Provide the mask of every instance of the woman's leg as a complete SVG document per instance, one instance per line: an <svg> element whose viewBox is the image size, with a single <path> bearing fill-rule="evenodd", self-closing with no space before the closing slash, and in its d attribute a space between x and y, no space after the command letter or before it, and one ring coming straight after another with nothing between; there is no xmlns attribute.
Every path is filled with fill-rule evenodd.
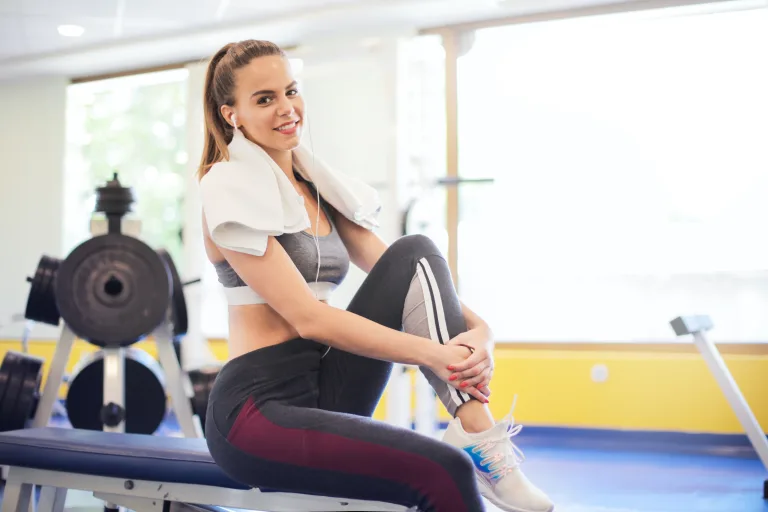
<svg viewBox="0 0 768 512"><path fill-rule="evenodd" d="M262 403L250 396L242 406L231 407L236 401L227 400L225 386L218 389L217 397L209 405L206 427L206 439L214 461L234 480L259 489L392 503L426 512L480 512L484 509L473 474L474 468L469 457L447 444L364 417L322 410L306 405L318 396L315 385L308 379L298 376L278 385L271 392L285 395L288 403L274 400ZM248 381L248 375L237 375L233 381Z"/></svg>
<svg viewBox="0 0 768 512"><path fill-rule="evenodd" d="M421 234L400 238L386 251L362 285L348 307L350 311L386 326L445 343L467 329L447 263L431 240ZM518 451L509 438L518 432L511 415L496 425L486 405L442 381L429 368L420 368L450 414L456 418L450 424L443 440L471 457L476 470L475 474L482 494L503 510L522 512L549 512L553 507L551 501L538 489L529 482L519 467ZM387 383L392 364L337 350L331 349L321 362L319 407L323 409L368 416L372 414Z"/></svg>
<svg viewBox="0 0 768 512"><path fill-rule="evenodd" d="M399 239L390 246L371 271L348 306L349 311L390 328L433 339L437 343L445 343L467 329L447 263L433 242L423 235L409 235ZM331 348L321 361L319 406L323 409L366 416L372 415L388 381L393 364ZM455 416L461 405L476 399L442 381L427 368L421 369L451 415ZM474 413L486 420L485 429L494 425L488 410L480 406Z"/></svg>

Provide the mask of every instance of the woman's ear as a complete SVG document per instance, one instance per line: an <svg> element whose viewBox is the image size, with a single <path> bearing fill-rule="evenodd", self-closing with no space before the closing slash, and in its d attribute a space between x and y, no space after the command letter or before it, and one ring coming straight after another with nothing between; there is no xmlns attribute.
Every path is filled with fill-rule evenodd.
<svg viewBox="0 0 768 512"><path fill-rule="evenodd" d="M220 111L222 116L231 127L237 128L237 124L236 115L233 108L228 105L221 105Z"/></svg>

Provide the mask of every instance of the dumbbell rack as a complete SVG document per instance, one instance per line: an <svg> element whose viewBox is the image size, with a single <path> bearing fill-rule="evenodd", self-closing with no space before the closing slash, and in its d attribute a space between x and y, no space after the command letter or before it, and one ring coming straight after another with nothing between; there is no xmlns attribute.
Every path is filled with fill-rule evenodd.
<svg viewBox="0 0 768 512"><path fill-rule="evenodd" d="M184 437L204 437L199 417L193 414L191 403L193 392L191 383L187 374L181 368L174 350L173 339L173 326L170 320L170 309L167 318L152 334L157 347L158 358L166 377L166 390L171 400L171 408L175 413ZM76 334L63 322L60 335L42 393L32 423L33 428L46 426L50 420L54 405L57 400L67 363L71 354ZM104 354L103 406L125 411L125 366L124 347L106 347L101 349ZM105 421L103 431L125 432L125 414L118 414L118 421Z"/></svg>

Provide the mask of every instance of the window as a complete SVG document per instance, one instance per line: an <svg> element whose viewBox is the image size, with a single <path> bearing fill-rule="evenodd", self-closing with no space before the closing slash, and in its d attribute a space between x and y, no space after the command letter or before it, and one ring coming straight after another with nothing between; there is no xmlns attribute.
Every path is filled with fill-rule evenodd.
<svg viewBox="0 0 768 512"><path fill-rule="evenodd" d="M407 213L400 234L423 234L430 237L444 254L448 254L448 232L446 228L446 192L443 186L436 185L437 180L445 176L446 159L445 140L445 53L439 36L428 35L413 38L400 42L399 55L399 89L397 94L398 114L398 190L403 208Z"/></svg>
<svg viewBox="0 0 768 512"><path fill-rule="evenodd" d="M180 234L183 223L183 203L186 179L186 70L180 69L69 85L67 92L66 180L64 222L64 254L68 254L74 247L90 237L90 220L95 206L95 189L105 184L116 171L121 184L132 188L135 200L132 215L141 221L141 239L155 249L164 248L172 255L177 267L183 268L183 254Z"/></svg>
<svg viewBox="0 0 768 512"><path fill-rule="evenodd" d="M496 178L495 186L460 190L459 281L461 297L494 325L498 340L545 341L668 341L675 338L667 322L680 314L710 314L716 327L712 338L721 341L765 341L768 337L768 212L768 151L768 68L764 65L768 43L768 8L701 15L673 9L502 27L477 31L473 49L458 60L460 176Z"/></svg>

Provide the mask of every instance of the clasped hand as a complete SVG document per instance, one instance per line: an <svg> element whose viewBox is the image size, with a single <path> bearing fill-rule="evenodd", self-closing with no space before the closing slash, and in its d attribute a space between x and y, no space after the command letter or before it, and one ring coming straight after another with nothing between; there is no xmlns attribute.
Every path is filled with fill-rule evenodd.
<svg viewBox="0 0 768 512"><path fill-rule="evenodd" d="M433 370L440 378L454 387L473 396L483 403L487 403L491 392L488 386L492 377L494 364L490 348L491 342L490 334L487 330L479 328L470 330L460 334L449 341L447 345L440 346L441 352Z"/></svg>

